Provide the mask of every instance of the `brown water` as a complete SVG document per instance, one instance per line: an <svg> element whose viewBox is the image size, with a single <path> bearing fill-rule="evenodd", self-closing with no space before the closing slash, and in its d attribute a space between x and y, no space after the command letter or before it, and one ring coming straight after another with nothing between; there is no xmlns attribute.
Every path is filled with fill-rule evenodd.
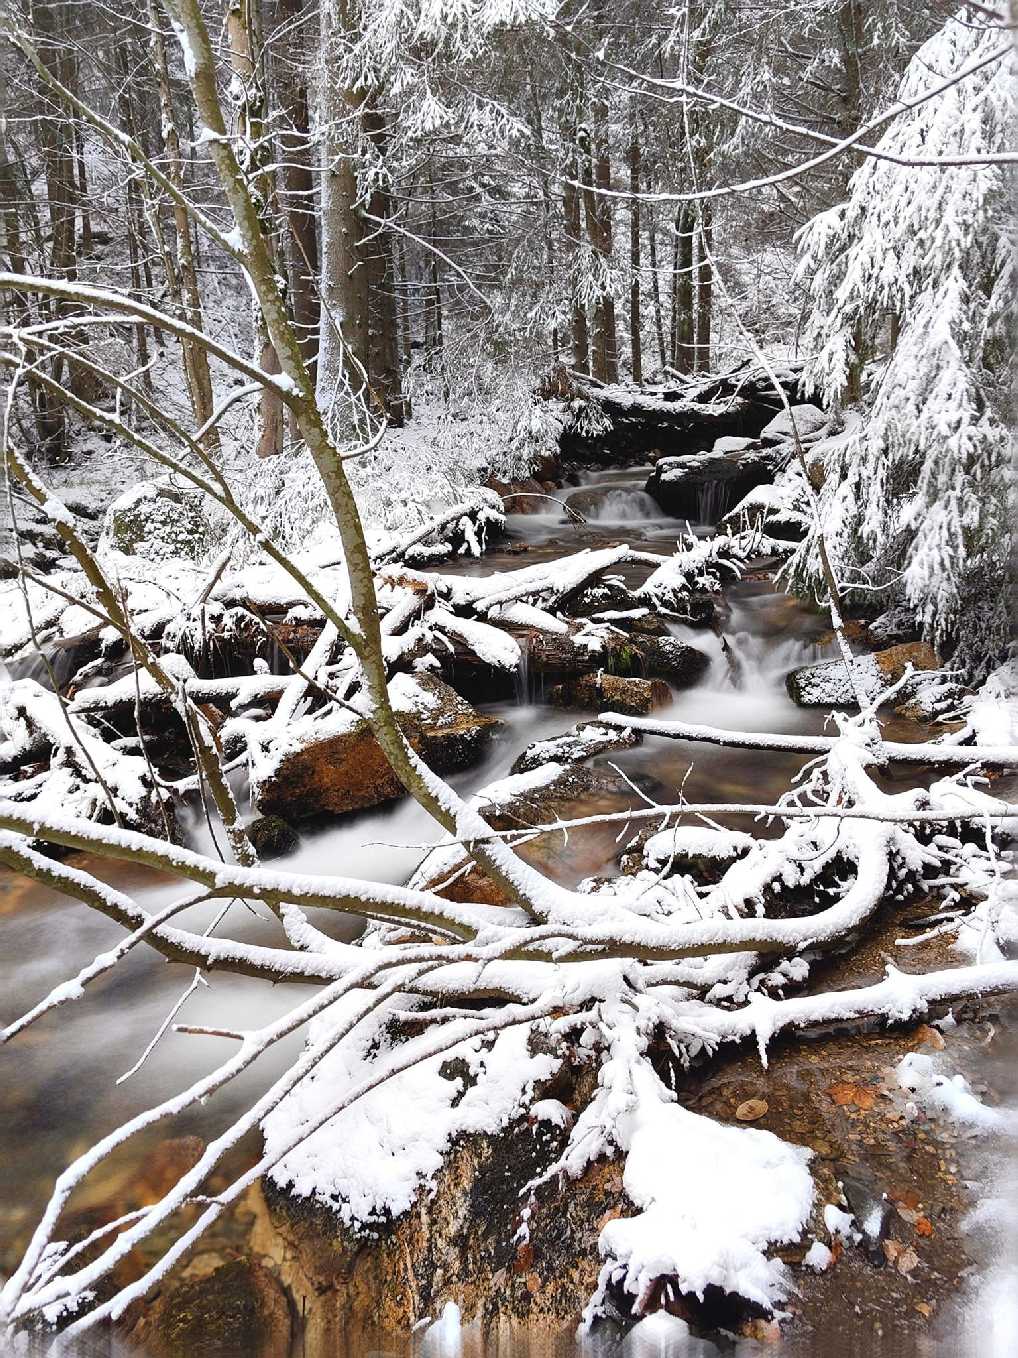
<svg viewBox="0 0 1018 1358"><path fill-rule="evenodd" d="M139 948L113 975L91 988L84 1000L47 1019L0 1053L0 1274L12 1268L59 1169L103 1133L222 1060L229 1043L169 1033L130 1080L117 1081L136 1062L174 1003L191 984L192 974ZM826 715L794 707L783 689L787 670L820 656L825 620L759 579L729 588L722 629L736 661L734 671L711 630L675 629L677 635L711 654L712 665L697 687L675 694L667 715L744 731L819 732ZM929 1337L896 1336L893 1318L881 1335L869 1325L783 1341L782 1351L797 1355L864 1353L899 1358L964 1351L989 1357L1018 1351L1015 1274L1014 1147L989 1147L973 1159L976 1199L985 1185L1000 1180L1007 1207L997 1234L977 1230L972 1253L983 1269ZM3 873L0 877L0 923L5 944L0 961L0 1019L10 1019L120 936L115 925L54 892ZM677 526L641 494L645 470L598 473L571 494L590 522L572 525L560 511L509 518L509 543L482 559L441 568L477 572L518 567L590 546L628 541L664 555L673 550ZM681 787L688 800L770 802L783 791L804 760L789 754L728 750L649 737L636 749L601 758L653 788L658 800L673 800ZM435 834L429 818L413 804L402 804L340 821L306 839L288 864L304 872L340 872L379 881L404 882ZM717 1353L717 1346L683 1338L661 1323L637 1327L627 1338L511 1335L486 1343L450 1318L406 1342L362 1336L353 1353L555 1358L612 1351L639 1358ZM290 1060L301 1039L280 1046L208 1105L158 1129L111 1160L75 1205L83 1210L114 1198L155 1143L167 1136L215 1134ZM241 1028L283 1012L299 1000L304 988L272 988L236 977L212 976L189 996L179 1019ZM527 743L570 729L577 717L528 700L484 705L505 723L483 764L455 780L461 791L471 791L505 774ZM616 868L616 828L573 831L569 846L542 859L564 884ZM179 886L170 879L121 864L82 861L83 866L135 896L150 910L168 902ZM1009 1089L1018 1049L1015 1031L1005 1031L985 1057L986 1078ZM234 905L230 932L248 941L278 942L275 923ZM315 925L351 937L357 923L320 912ZM183 928L207 923L208 913L198 909L180 918ZM626 568L630 580L642 579L648 567ZM987 1308L998 1318L997 1332L986 1323ZM194 843L208 847L196 825ZM910 737L898 723L894 738Z"/></svg>

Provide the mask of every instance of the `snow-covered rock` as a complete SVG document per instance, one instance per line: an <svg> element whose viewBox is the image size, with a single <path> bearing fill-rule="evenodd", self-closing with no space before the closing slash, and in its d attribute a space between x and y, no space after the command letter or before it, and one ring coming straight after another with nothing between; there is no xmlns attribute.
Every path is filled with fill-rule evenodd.
<svg viewBox="0 0 1018 1358"><path fill-rule="evenodd" d="M629 730L600 726L595 723L579 724L573 731L551 739L531 742L512 765L512 773L525 773L552 762L562 765L576 763L619 748L630 748L638 744L643 737Z"/></svg>
<svg viewBox="0 0 1018 1358"><path fill-rule="evenodd" d="M940 659L927 643L908 643L871 654L858 656L852 661L855 684L850 678L845 662L839 658L799 668L790 672L786 682L789 695L799 706L856 706L856 687L864 700L871 701L903 677L908 664L916 671L934 671L941 667ZM909 696L907 683L896 695L898 703Z"/></svg>
<svg viewBox="0 0 1018 1358"><path fill-rule="evenodd" d="M715 440L711 452L715 454L726 454L734 452L740 452L750 447L754 441L748 437L736 436L724 436Z"/></svg>
<svg viewBox="0 0 1018 1358"><path fill-rule="evenodd" d="M1018 1130L1018 1112L986 1105L972 1090L967 1080L959 1073L949 1074L942 1069L937 1058L920 1052L909 1052L899 1061L894 1070L897 1082L908 1095L915 1110L921 1110L931 1117L947 1120L977 1132Z"/></svg>
<svg viewBox="0 0 1018 1358"><path fill-rule="evenodd" d="M198 561L209 555L216 533L209 511L209 498L172 473L154 480L138 482L109 505L104 522L101 544L104 549L157 561L176 558Z"/></svg>
<svg viewBox="0 0 1018 1358"><path fill-rule="evenodd" d="M404 791L365 720L343 709L323 718L303 718L291 722L283 737L252 754L252 795L260 812L296 820L372 807L397 797ZM390 685L390 700L409 741L435 771L448 772L470 766L481 753L498 721L477 711L435 675L397 675Z"/></svg>
<svg viewBox="0 0 1018 1358"><path fill-rule="evenodd" d="M762 443L776 444L793 438L793 419L795 430L801 440L812 437L824 429L829 420L829 416L813 404L801 404L782 411L767 424L759 436Z"/></svg>

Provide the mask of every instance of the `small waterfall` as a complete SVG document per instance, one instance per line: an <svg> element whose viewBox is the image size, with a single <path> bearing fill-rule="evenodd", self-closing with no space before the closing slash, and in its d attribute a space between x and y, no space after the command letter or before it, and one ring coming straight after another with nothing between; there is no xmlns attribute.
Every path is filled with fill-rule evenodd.
<svg viewBox="0 0 1018 1358"><path fill-rule="evenodd" d="M723 515L738 502L741 497L734 496L732 492L733 482L722 480L713 480L698 487L697 504L697 516L700 523L712 526L718 524Z"/></svg>
<svg viewBox="0 0 1018 1358"><path fill-rule="evenodd" d="M656 501L645 490L625 487L617 487L606 491L597 503L587 513L587 517L590 522L632 522L662 518L662 512Z"/></svg>
<svg viewBox="0 0 1018 1358"><path fill-rule="evenodd" d="M761 692L783 690L785 677L791 669L812 663L820 657L820 648L814 643L795 637L778 639L742 630L721 636L721 648L727 664L725 686L738 690Z"/></svg>
<svg viewBox="0 0 1018 1358"><path fill-rule="evenodd" d="M520 658L514 676L514 698L517 705L522 706L531 701L530 687L531 683L530 668L529 645L525 637L520 642Z"/></svg>

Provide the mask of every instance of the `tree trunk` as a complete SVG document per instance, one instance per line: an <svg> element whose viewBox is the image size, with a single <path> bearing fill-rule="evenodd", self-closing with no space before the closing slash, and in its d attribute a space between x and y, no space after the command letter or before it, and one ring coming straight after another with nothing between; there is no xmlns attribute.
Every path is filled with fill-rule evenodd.
<svg viewBox="0 0 1018 1358"><path fill-rule="evenodd" d="M4 244L9 270L14 273L25 274L29 272L21 238L19 215L20 205L18 187L19 177L17 164L8 158L8 153L3 134L0 127L0 209L4 232ZM27 302L19 297L17 304L19 311L27 311Z"/></svg>
<svg viewBox="0 0 1018 1358"><path fill-rule="evenodd" d="M237 123L240 163L252 187L254 200L263 225L265 238L271 245L274 186L271 167L273 158L266 114L267 104L263 70L256 56L260 48L256 36L256 0L232 0L227 13L226 29L231 63L237 92ZM274 456L282 452L284 431L283 404L277 391L263 387L259 403L259 431L256 449L258 457ZM264 372L276 374L281 370L262 310L255 305L253 312L256 360Z"/></svg>
<svg viewBox="0 0 1018 1358"><path fill-rule="evenodd" d="M711 341L713 286L713 220L710 200L706 200L701 204L699 230L699 254L697 276L696 335L696 358L695 367L697 371L709 371L711 363Z"/></svg>
<svg viewBox="0 0 1018 1358"><path fill-rule="evenodd" d="M358 248L366 270L367 349L363 359L372 396L380 412L393 424L400 427L404 422L394 258L393 234L388 224L393 216L392 196L385 173L387 141L387 130L383 116L377 108L377 95L366 100L362 108L361 124L366 140L371 145L377 172L371 177L375 185L367 201Z"/></svg>
<svg viewBox="0 0 1018 1358"><path fill-rule="evenodd" d="M397 266L398 272L397 285L399 304L400 328L400 340L402 352L402 363L404 375L408 373L411 365L413 336L410 297L410 288L405 239L401 234L397 239ZM409 393L404 389L403 398L404 411L407 418L411 416Z"/></svg>
<svg viewBox="0 0 1018 1358"><path fill-rule="evenodd" d="M860 125L862 116L862 72L861 55L865 41L863 8L859 0L841 0L837 12L837 24L841 66L841 83L838 92L838 111L839 135L846 137L856 132ZM839 158L835 165L837 180L835 187L836 196L840 199L846 195L848 183L856 164L855 156L847 155Z"/></svg>
<svg viewBox="0 0 1018 1358"><path fill-rule="evenodd" d="M149 14L152 31L150 49L159 92L161 137L167 176L179 191L184 189L184 171L165 47L159 24L160 15L153 0L149 0ZM176 259L174 263L167 258L167 274L172 290L176 281L183 320L195 330L204 332L203 313L194 253L191 220L186 208L174 202L173 207L174 232L176 240ZM206 350L199 344L181 340L181 346L185 377L194 419L199 429L205 426L213 414L214 402L212 383ZM211 453L219 449L218 431L213 427L203 438L203 444Z"/></svg>
<svg viewBox="0 0 1018 1358"><path fill-rule="evenodd" d="M54 278L72 280L76 278L76 221L77 193L72 122L68 116L47 113L38 120L39 139L45 171L47 207L49 212L51 241L49 271ZM73 48L64 39L68 29L68 16L63 5L35 3L32 7L32 22L42 38L39 47L40 57L52 75L66 87L73 90L77 83L77 64ZM50 460L60 460L65 450L66 419L63 407L43 389L36 396L37 425L42 443ZM63 359L55 358L51 365L51 376L59 382L63 369ZM54 300L51 309L55 316L67 311L66 306Z"/></svg>
<svg viewBox="0 0 1018 1358"><path fill-rule="evenodd" d="M570 321L572 349L572 364L575 371L585 374L590 372L589 333L586 308L578 295L577 278L581 237L581 209L579 191L576 185L578 178L578 160L575 147L577 130L572 131L573 150L567 166L567 181L564 187L563 200L565 235L570 261L571 290Z"/></svg>
<svg viewBox="0 0 1018 1358"><path fill-rule="evenodd" d="M280 132L288 239L287 256L290 306L294 322L306 360L313 364L317 356L319 340L319 304L317 292L319 266L315 206L315 184L310 152L310 121L307 75L307 43L295 37L287 45L284 61L279 63L275 83L284 117ZM296 0L279 0L280 25L295 25L303 8Z"/></svg>
<svg viewBox="0 0 1018 1358"><path fill-rule="evenodd" d="M662 370L666 367L668 361L665 340L657 254L657 230L656 217L652 207L649 216L648 239L655 331L658 349L659 363Z"/></svg>
<svg viewBox="0 0 1018 1358"><path fill-rule="evenodd" d="M676 216L673 262L672 361L672 366L680 373L692 372L695 356L693 280L694 258L694 240L696 221L693 208L683 204Z"/></svg>
<svg viewBox="0 0 1018 1358"><path fill-rule="evenodd" d="M75 123L73 132L74 138L74 148L77 176L77 188L81 222L81 245L83 253L87 255L92 249L92 235L91 216L88 206L88 196L87 177L81 128Z"/></svg>
<svg viewBox="0 0 1018 1358"><path fill-rule="evenodd" d="M635 114L631 126L631 137L629 153L630 165L630 267L631 271L630 292L630 334L631 368L633 381L638 384L642 382L641 295L641 216L640 191L641 151Z"/></svg>
<svg viewBox="0 0 1018 1358"><path fill-rule="evenodd" d="M597 256L604 275L599 281L599 292L594 304L593 376L608 384L618 380L617 346L614 298L611 294L607 276L611 266L612 245L610 204L607 198L600 199L594 188L610 187L610 164L606 148L595 153L591 130L582 125L577 132L579 147L587 234L593 253Z"/></svg>

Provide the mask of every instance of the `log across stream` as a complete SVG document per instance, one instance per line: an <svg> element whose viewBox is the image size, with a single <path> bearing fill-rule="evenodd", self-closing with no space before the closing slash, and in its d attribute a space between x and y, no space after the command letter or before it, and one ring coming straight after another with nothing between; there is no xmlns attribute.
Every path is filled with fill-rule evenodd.
<svg viewBox="0 0 1018 1358"><path fill-rule="evenodd" d="M59 1169L91 1141L222 1057L220 1040L169 1033L145 1056L168 1013L186 993L179 1016L189 1023L243 1027L295 1002L293 986L278 994L260 983L221 975L195 984L190 974L142 951L66 1016L46 1021L21 1042L0 1050L0 1275L11 1270ZM787 671L824 655L825 619L778 591L762 574L728 588L719 629L673 627L674 635L708 653L711 664L696 685L674 693L662 715L738 730L815 734L824 731L826 712L797 708L785 693ZM538 513L509 515L507 541L482 558L442 568L478 574L624 541L664 556L673 550L678 525L644 492L647 468L586 473L584 484L563 490L559 497L586 520L577 524L558 503L547 502ZM673 799L681 788L690 801L773 802L805 761L803 755L725 749L648 737L635 749L615 751L591 762L607 776L595 803L577 806L574 814ZM5 873L0 876L0 907L6 944L0 963L4 1016L19 1014L52 985L119 936L116 927L72 901ZM342 819L306 834L287 863L304 872L338 871L376 881L405 882L436 835L425 812L404 802ZM89 1192L74 1203L79 1221L103 1222L155 1192L162 1138L208 1137L294 1056L300 1039L282 1045L205 1108L140 1139L108 1164ZM482 763L451 779L461 791L473 791L505 775L526 745L570 730L578 715L546 704L539 678L523 672L514 699L477 704L503 724ZM845 1308L863 1307L862 1333L886 1337L888 1355L940 1352L897 1316L880 1314L890 1293L868 1288L864 1270L828 1302L830 1329L814 1322L809 1334L790 1341L790 1352L813 1355L850 1352L839 1344ZM536 862L564 884L618 871L618 828L602 826L544 838ZM963 1302L933 1301L954 1308L949 1352L963 1352L966 1334L982 1356L1006 1351L981 1329L980 1291L972 1284ZM171 879L109 862L95 866L98 874L135 894L150 910L170 901L176 886ZM713 1074L691 1095L704 1104L758 1092L752 1059L740 1057ZM450 1314L416 1339L414 1352L426 1354L492 1353ZM1002 1074L1018 1057L1018 1033L1004 1031L988 1056L973 1041L963 1044L968 1074L991 1073L1005 1094L1012 1092ZM623 1351L631 1355L708 1353L660 1327L634 1330ZM817 1051L781 1056L774 1077L793 1105L816 1065ZM1005 1150L958 1151L966 1164L949 1178L976 1177L973 1200L989 1189ZM545 1357L577 1352L571 1337L518 1336L497 1352ZM268 943L275 938L275 922L239 906L237 937ZM988 1268L986 1288L999 1288L1001 1255L982 1236L966 1253ZM898 740L918 739L922 729L892 717L886 735ZM1002 1241L1014 1245L1014 1194L1007 1188ZM315 924L351 938L357 923L334 915ZM907 1281L917 1303L926 1304L936 1285ZM627 583L639 583L649 566L626 566ZM197 845L207 847L206 831L196 822L190 830ZM198 909L180 918L187 928L206 919ZM179 1140L176 1153L187 1158L187 1142Z"/></svg>

